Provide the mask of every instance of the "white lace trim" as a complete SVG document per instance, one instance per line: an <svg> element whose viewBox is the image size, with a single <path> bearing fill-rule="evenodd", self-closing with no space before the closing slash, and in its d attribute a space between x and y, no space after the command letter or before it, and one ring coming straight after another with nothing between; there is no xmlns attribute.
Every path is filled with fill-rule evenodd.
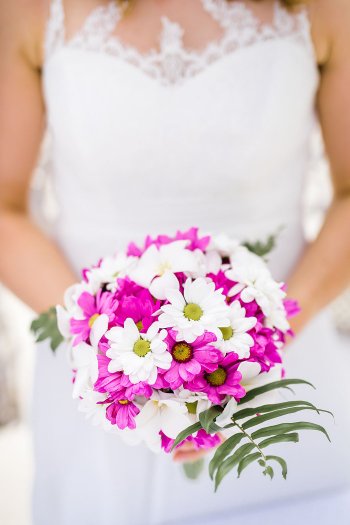
<svg viewBox="0 0 350 525"><path fill-rule="evenodd" d="M108 54L134 66L144 73L165 85L179 84L203 71L211 64L239 49L261 42L281 38L292 38L306 46L310 52L314 53L308 15L305 9L296 14L289 12L276 0L273 23L262 23L244 3L239 1L229 3L225 0L202 0L204 9L223 27L222 39L209 43L202 51L192 50L185 47L183 41L184 29L177 23L173 22L166 17L162 18L162 30L159 49L154 49L144 54L132 46L124 43L113 34L121 16L121 10L114 1L93 10L86 20L81 30L66 42L64 15L62 0L52 0L50 17L47 30L46 47L48 58L58 48L63 46Z"/></svg>
<svg viewBox="0 0 350 525"><path fill-rule="evenodd" d="M53 54L56 49L64 45L65 41L65 22L64 11L63 7L62 0L51 0L49 17L46 29L45 42L45 57L47 58Z"/></svg>

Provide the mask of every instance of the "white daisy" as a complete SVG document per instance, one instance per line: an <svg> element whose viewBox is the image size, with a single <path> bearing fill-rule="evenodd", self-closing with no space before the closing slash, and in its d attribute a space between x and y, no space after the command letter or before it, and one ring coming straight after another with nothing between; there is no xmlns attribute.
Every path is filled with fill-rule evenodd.
<svg viewBox="0 0 350 525"><path fill-rule="evenodd" d="M72 335L70 329L70 316L68 312L65 308L60 305L57 305L56 308L57 326L59 331L63 337L67 340L71 339Z"/></svg>
<svg viewBox="0 0 350 525"><path fill-rule="evenodd" d="M241 360L250 357L250 347L252 347L254 343L253 339L247 332L253 328L258 320L254 317L246 317L246 310L240 306L239 301L234 301L230 306L228 310L228 316L230 321L230 325L226 327L221 327L220 329L222 333L222 338L212 344L226 354L230 352L235 352Z"/></svg>
<svg viewBox="0 0 350 525"><path fill-rule="evenodd" d="M99 267L92 268L88 270L87 275L88 282L93 294L94 294L100 289L103 284L107 284L107 289L114 292L117 287L117 278L126 276L133 266L135 266L138 259L135 257L127 256L125 253L121 252L113 256L103 258Z"/></svg>
<svg viewBox="0 0 350 525"><path fill-rule="evenodd" d="M137 429L139 433L150 448L155 451L160 451L161 447L161 438L159 433L161 429L168 438L175 439L180 432L189 426L192 422L185 403L179 401L174 394L167 394L160 392L154 392L151 398L141 410L140 414L136 417Z"/></svg>
<svg viewBox="0 0 350 525"><path fill-rule="evenodd" d="M286 317L283 304L283 299L287 296L282 287L283 283L277 283L272 277L266 265L261 258L242 247L235 252L231 259L232 269L227 271L226 275L229 279L238 283L229 291L229 296L233 296L239 293L243 302L249 303L255 300L260 307L267 319L266 323L271 326L275 326L284 331L288 330L289 326Z"/></svg>
<svg viewBox="0 0 350 525"><path fill-rule="evenodd" d="M83 292L87 292L92 293L90 285L84 281L83 282L74 284L65 290L63 302L64 306L58 305L56 307L57 323L59 331L66 340L70 340L72 336L70 329L70 318L76 318L78 319L82 317L82 311L78 303L79 298Z"/></svg>
<svg viewBox="0 0 350 525"><path fill-rule="evenodd" d="M198 267L194 273L188 272L189 276L194 279L200 277L204 277L210 273L216 274L220 271L222 264L222 260L218 252L214 250L203 252L197 248L193 253L197 260Z"/></svg>
<svg viewBox="0 0 350 525"><path fill-rule="evenodd" d="M107 356L111 359L108 368L111 373L118 371L122 371L129 376L130 381L134 384L143 381L151 385L155 383L157 378L158 368L166 370L170 368L172 359L171 355L167 350L167 346L164 340L167 335L166 329L159 331L159 326L156 322L151 325L146 334L140 332L133 320L129 318L125 321L124 327L115 327L109 330L106 334L111 343L110 348L107 352Z"/></svg>
<svg viewBox="0 0 350 525"><path fill-rule="evenodd" d="M84 391L81 398L79 399L78 408L79 411L85 414L86 419L90 420L93 426L101 426L105 430L112 431L118 428L114 425L113 426L106 417L106 406L102 403L107 399L108 395L97 392L91 388Z"/></svg>
<svg viewBox="0 0 350 525"><path fill-rule="evenodd" d="M76 371L73 389L73 398L79 398L87 388L92 388L98 377L98 365L96 349L84 342L81 343L73 347L70 352L71 364L72 369Z"/></svg>
<svg viewBox="0 0 350 525"><path fill-rule="evenodd" d="M136 266L130 272L130 278L140 285L150 289L152 295L158 299L166 299L165 291L170 288L178 288L179 285L174 273L179 272L196 272L198 269L198 262L193 252L185 248L189 241L177 241L158 247L151 245L140 258Z"/></svg>
<svg viewBox="0 0 350 525"><path fill-rule="evenodd" d="M90 420L93 426L97 426L101 427L106 431L110 433L117 434L126 444L133 446L140 444L142 442L142 438L136 429L131 430L127 428L120 430L117 425L113 425L106 416L106 404L103 403L108 399L108 395L103 393L97 392L92 389L87 389L79 400L78 405L78 410L84 414L87 420Z"/></svg>
<svg viewBox="0 0 350 525"><path fill-rule="evenodd" d="M215 290L215 284L203 278L198 278L193 281L189 278L184 285L184 295L178 290L168 290L166 297L170 304L165 305L161 308L161 312L159 319L160 326L164 328L174 328L178 333L178 338L190 343L203 334L206 330L215 333L220 337L221 333L219 327L226 327L230 325L226 300L221 290Z"/></svg>
<svg viewBox="0 0 350 525"><path fill-rule="evenodd" d="M287 319L287 315L283 304L279 304L272 308L270 314L266 318L265 322L265 326L270 327L275 327L285 333L290 329L290 325Z"/></svg>
<svg viewBox="0 0 350 525"><path fill-rule="evenodd" d="M225 407L222 413L216 418L215 422L218 426L223 427L232 423L232 419L231 419L234 413L237 412L238 408L238 404L236 400L232 397L228 402Z"/></svg>
<svg viewBox="0 0 350 525"><path fill-rule="evenodd" d="M235 251L239 244L237 240L231 238L226 234L219 234L212 237L210 243L208 247L208 251L211 250L217 251L223 257L230 257Z"/></svg>
<svg viewBox="0 0 350 525"><path fill-rule="evenodd" d="M238 368L242 375L241 384L247 392L255 388L257 388L273 382L281 380L282 376L282 365L278 364L274 365L268 372L261 373L261 366L257 363L247 361L240 364ZM256 397L255 399L250 402L244 404L244 408L249 408L274 403L280 398L281 392L277 390L273 390Z"/></svg>
<svg viewBox="0 0 350 525"><path fill-rule="evenodd" d="M191 423L198 421L198 415L202 412L210 408L212 404L205 393L199 392L195 393L184 388L181 387L174 392L174 393L178 401L184 403L186 406L188 411L188 415L191 419Z"/></svg>

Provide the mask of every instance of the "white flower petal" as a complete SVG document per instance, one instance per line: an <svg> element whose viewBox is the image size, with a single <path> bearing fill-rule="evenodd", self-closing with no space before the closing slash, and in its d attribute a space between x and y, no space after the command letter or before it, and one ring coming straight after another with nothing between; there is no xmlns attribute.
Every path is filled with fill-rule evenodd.
<svg viewBox="0 0 350 525"><path fill-rule="evenodd" d="M137 426L139 427L143 427L147 425L158 416L158 403L153 400L148 400L144 406L141 410L137 417Z"/></svg>
<svg viewBox="0 0 350 525"><path fill-rule="evenodd" d="M82 342L76 346L72 350L72 364L73 368L78 369L84 367L88 367L92 359L96 359L96 352L93 347L84 342Z"/></svg>
<svg viewBox="0 0 350 525"><path fill-rule="evenodd" d="M240 364L238 368L238 370L242 375L242 379L240 383L245 384L255 378L259 375L261 371L261 367L259 363L246 361Z"/></svg>
<svg viewBox="0 0 350 525"><path fill-rule="evenodd" d="M77 372L74 379L72 394L73 399L78 399L81 395L86 389L89 383L89 377L88 370L86 369L82 369Z"/></svg>
<svg viewBox="0 0 350 525"><path fill-rule="evenodd" d="M175 439L179 433L191 424L190 418L179 411L166 407L162 407L161 412L161 428L165 435L172 439Z"/></svg>
<svg viewBox="0 0 350 525"><path fill-rule="evenodd" d="M170 302L173 307L179 310L183 311L184 308L186 304L186 302L183 296L179 290L173 289L168 289L166 295L166 299Z"/></svg>
<svg viewBox="0 0 350 525"><path fill-rule="evenodd" d="M179 288L179 282L175 275L170 271L166 271L163 275L159 277L155 277L150 285L149 289L151 294L157 299L163 300L167 298L168 291L173 289L178 290Z"/></svg>
<svg viewBox="0 0 350 525"><path fill-rule="evenodd" d="M94 322L91 329L90 334L90 341L93 347L97 347L102 337L106 332L108 328L109 321L109 317L105 314L101 314Z"/></svg>
<svg viewBox="0 0 350 525"><path fill-rule="evenodd" d="M65 339L69 339L73 336L72 335L70 331L70 318L69 314L66 309L59 305L57 305L56 308L57 322L58 328L60 332Z"/></svg>
<svg viewBox="0 0 350 525"><path fill-rule="evenodd" d="M231 419L233 415L237 410L238 403L237 402L234 398L231 398L225 407L223 412L217 417L215 421L217 425L223 427L232 423Z"/></svg>
<svg viewBox="0 0 350 525"><path fill-rule="evenodd" d="M122 335L123 329L122 327L114 327L107 331L105 335L106 335L107 339L113 342L114 342L118 343Z"/></svg>

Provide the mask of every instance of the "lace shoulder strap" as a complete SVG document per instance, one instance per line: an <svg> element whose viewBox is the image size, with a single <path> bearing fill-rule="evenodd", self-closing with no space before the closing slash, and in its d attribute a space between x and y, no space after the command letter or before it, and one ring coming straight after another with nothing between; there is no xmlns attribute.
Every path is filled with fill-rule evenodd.
<svg viewBox="0 0 350 525"><path fill-rule="evenodd" d="M299 10L295 13L288 11L278 0L275 6L275 17L274 24L277 32L283 35L291 35L296 37L307 49L316 61L314 45L312 37L311 23L307 6L301 6Z"/></svg>
<svg viewBox="0 0 350 525"><path fill-rule="evenodd" d="M104 5L98 6L92 10L83 23L82 27L67 41L65 26L65 16L63 0L51 0L49 16L47 24L45 40L45 54L46 58L52 55L56 50L64 45L68 45L72 47L81 47L86 48L99 46L108 39L114 30L121 16L121 11L116 2L111 1Z"/></svg>
<svg viewBox="0 0 350 525"><path fill-rule="evenodd" d="M230 3L225 0L202 0L203 7L216 21L220 23L220 25L227 28L232 24L233 19L237 19L240 11L244 10L244 13L247 14L247 11L243 3L237 2Z"/></svg>
<svg viewBox="0 0 350 525"><path fill-rule="evenodd" d="M44 46L45 48L45 57L48 58L56 49L64 44L65 38L65 22L64 9L63 5L62 0L51 0L50 5L49 15L46 27L45 40Z"/></svg>
<svg viewBox="0 0 350 525"><path fill-rule="evenodd" d="M73 47L82 47L85 49L103 49L104 45L108 40L115 29L122 15L121 9L115 0L103 5L99 6L94 9L87 18L81 29L73 36L69 42L69 45Z"/></svg>
<svg viewBox="0 0 350 525"><path fill-rule="evenodd" d="M248 35L254 36L255 39L262 40L274 37L284 37L289 36L296 37L304 42L308 46L312 44L309 15L306 7L301 8L298 12L292 12L283 6L279 0L275 0L274 5L273 20L269 23L264 22L259 19L247 5L244 1L230 2L226 0L202 0L204 7L212 16L218 22L229 31L235 32L239 27L243 30L245 37L249 40Z"/></svg>

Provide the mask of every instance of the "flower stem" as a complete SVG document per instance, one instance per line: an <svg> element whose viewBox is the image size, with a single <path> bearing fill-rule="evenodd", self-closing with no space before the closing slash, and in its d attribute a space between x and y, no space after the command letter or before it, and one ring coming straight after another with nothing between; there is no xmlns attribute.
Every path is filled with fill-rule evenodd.
<svg viewBox="0 0 350 525"><path fill-rule="evenodd" d="M250 434L248 434L242 426L235 421L233 420L234 425L242 432L245 436L254 446L258 451L260 454L265 465L266 465L267 459L264 453L260 447L259 444L254 441Z"/></svg>

